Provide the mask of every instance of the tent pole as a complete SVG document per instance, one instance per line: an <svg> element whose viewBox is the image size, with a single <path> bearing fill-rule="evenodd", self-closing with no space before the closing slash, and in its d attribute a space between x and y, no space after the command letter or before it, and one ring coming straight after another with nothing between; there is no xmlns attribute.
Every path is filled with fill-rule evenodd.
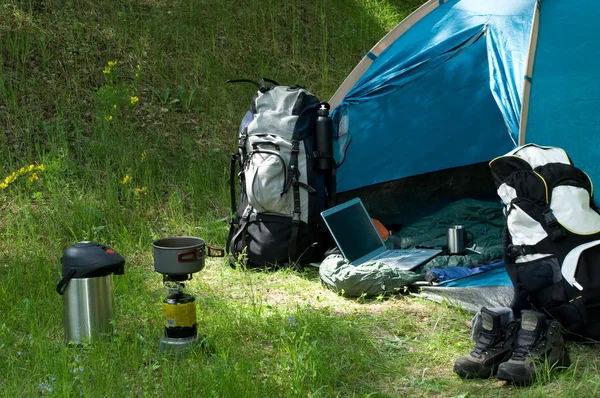
<svg viewBox="0 0 600 398"><path fill-rule="evenodd" d="M532 23L532 27L526 71L526 75L524 77L524 81L522 105L520 120L520 125L518 145L520 146L525 144L526 140L526 128L528 116L528 112L533 70L539 30L539 10L540 4L538 0L536 4L534 12L534 17Z"/></svg>

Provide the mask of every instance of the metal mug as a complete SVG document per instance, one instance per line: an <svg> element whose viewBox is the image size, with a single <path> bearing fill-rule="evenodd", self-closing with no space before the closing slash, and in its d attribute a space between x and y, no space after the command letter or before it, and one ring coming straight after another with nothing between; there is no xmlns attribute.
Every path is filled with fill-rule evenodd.
<svg viewBox="0 0 600 398"><path fill-rule="evenodd" d="M467 237L467 232L463 225L455 225L448 228L447 231L446 242L447 240L447 253L451 255L458 255L466 253Z"/></svg>

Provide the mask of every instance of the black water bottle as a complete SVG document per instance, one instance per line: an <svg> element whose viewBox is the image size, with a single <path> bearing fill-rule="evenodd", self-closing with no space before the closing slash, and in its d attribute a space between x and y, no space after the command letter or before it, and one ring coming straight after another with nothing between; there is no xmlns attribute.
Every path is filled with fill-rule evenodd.
<svg viewBox="0 0 600 398"><path fill-rule="evenodd" d="M330 105L325 102L321 102L320 107L317 112L315 146L315 155L316 161L315 166L317 170L328 170L332 168L333 158L333 124L329 114Z"/></svg>

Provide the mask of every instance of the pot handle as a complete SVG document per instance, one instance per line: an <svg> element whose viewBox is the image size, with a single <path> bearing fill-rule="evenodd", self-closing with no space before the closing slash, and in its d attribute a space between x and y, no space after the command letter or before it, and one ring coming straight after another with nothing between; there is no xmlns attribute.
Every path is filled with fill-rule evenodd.
<svg viewBox="0 0 600 398"><path fill-rule="evenodd" d="M197 261L198 259L198 254L197 256L198 249L194 249L192 250L178 253L178 261L182 263L186 262L190 262Z"/></svg>
<svg viewBox="0 0 600 398"><path fill-rule="evenodd" d="M61 280L57 286L56 289L59 295L63 295L66 289L66 287L71 278L73 277L76 272L75 268L71 268L67 273Z"/></svg>
<svg viewBox="0 0 600 398"><path fill-rule="evenodd" d="M220 248L216 248L209 245L205 245L208 249L208 256L211 257L224 257L225 254L224 249ZM211 252L211 250L216 252L218 254Z"/></svg>

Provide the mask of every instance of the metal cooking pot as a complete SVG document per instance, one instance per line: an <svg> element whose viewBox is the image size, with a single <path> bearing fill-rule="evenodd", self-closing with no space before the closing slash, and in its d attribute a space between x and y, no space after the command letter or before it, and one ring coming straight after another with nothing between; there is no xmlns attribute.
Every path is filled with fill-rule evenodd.
<svg viewBox="0 0 600 398"><path fill-rule="evenodd" d="M153 242L154 252L154 267L157 272L168 275L186 275L195 273L203 269L205 265L205 248L208 248L208 257L224 257L224 249L214 247L207 245L203 239L194 237L171 237L161 239Z"/></svg>

